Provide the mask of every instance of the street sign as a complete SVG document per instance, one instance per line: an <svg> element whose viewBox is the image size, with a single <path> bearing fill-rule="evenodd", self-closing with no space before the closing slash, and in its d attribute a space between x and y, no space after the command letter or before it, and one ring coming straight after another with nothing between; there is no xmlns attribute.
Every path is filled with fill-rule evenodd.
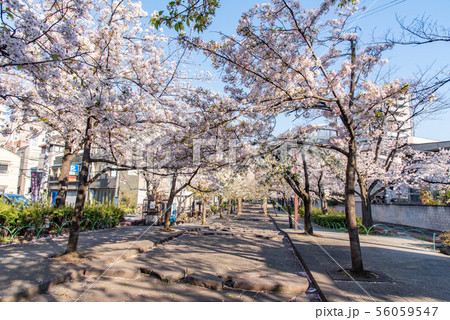
<svg viewBox="0 0 450 320"><path fill-rule="evenodd" d="M73 163L70 167L69 175L78 175L79 169L79 165L75 165Z"/></svg>
<svg viewBox="0 0 450 320"><path fill-rule="evenodd" d="M40 187L41 189L42 172L31 172L31 188L32 200L33 202L37 202L39 197Z"/></svg>

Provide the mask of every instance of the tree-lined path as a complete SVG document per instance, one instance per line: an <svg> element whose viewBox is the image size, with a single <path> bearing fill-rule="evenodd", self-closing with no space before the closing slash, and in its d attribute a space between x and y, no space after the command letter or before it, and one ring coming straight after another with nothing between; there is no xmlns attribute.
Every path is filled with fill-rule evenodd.
<svg viewBox="0 0 450 320"><path fill-rule="evenodd" d="M49 241L38 244L15 246L16 256L22 248L22 265L30 266L29 270L33 270L29 277L25 277L26 269L9 259L11 272L3 275L4 282L16 290L13 274L28 281L21 281L22 288L30 287L71 269L73 280L51 285L43 294L37 296L30 293L29 298L35 301L321 301L317 292L310 284L307 277L296 256L269 217L265 217L260 204L253 204L245 207L241 215L231 215L221 219L215 216L209 218L205 227L195 224L173 227L180 231L171 233L161 232L159 227L152 227L149 231L142 235L146 227L123 227L109 231L102 231L95 237L83 233L80 239L80 253L86 254L88 259L80 264L68 263L50 258L50 254L61 253L64 240ZM153 245L165 239L169 241L163 244ZM11 295L5 287L4 295ZM0 249L7 253L8 246ZM123 261L112 264L118 258Z"/></svg>
<svg viewBox="0 0 450 320"><path fill-rule="evenodd" d="M361 236L361 243L368 270L377 273L378 278L354 282L338 272L339 267L348 267L349 258L348 235L344 232L333 231L314 225L317 235L313 237L288 229L288 215L269 210L270 217L265 217L260 203L246 203L241 215L225 215L224 220L215 215L208 218L206 227L196 223L173 226L176 231L168 233L159 231L161 227L130 226L95 232L82 233L80 239L80 252L86 257L78 262L65 262L51 257L63 253L66 238L40 241L33 243L0 247L1 265L0 298L5 301L258 301L450 301L448 277L444 277L450 266L450 258L433 252L424 241L406 237ZM293 244L313 278L312 282L289 243ZM287 238L276 227L286 232Z"/></svg>

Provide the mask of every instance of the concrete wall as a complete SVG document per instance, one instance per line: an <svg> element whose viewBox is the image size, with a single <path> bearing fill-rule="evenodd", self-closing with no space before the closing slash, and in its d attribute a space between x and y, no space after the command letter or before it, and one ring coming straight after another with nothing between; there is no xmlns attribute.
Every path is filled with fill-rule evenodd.
<svg viewBox="0 0 450 320"><path fill-rule="evenodd" d="M405 205L384 204L372 204L372 213L374 221L380 223L389 223L422 228L441 231L450 230L450 207L438 206ZM356 202L356 212L359 217L361 217L361 211L360 202ZM343 212L345 208L342 206L338 206L334 208Z"/></svg>

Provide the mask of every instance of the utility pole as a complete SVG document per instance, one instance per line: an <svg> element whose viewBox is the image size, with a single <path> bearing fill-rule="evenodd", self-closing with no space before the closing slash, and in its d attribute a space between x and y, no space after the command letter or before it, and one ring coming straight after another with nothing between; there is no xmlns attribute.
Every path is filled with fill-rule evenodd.
<svg viewBox="0 0 450 320"><path fill-rule="evenodd" d="M294 199L294 230L298 230L298 207L299 205L298 196L299 195L295 194ZM297 160L297 148L295 148L295 153L294 172L295 176L297 173L297 168L296 164Z"/></svg>

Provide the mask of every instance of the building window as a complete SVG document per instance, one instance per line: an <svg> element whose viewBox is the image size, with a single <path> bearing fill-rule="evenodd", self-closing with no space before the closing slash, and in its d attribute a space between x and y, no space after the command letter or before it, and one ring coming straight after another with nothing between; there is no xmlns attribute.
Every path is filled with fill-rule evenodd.
<svg viewBox="0 0 450 320"><path fill-rule="evenodd" d="M7 174L8 172L8 164L0 164L0 174Z"/></svg>
<svg viewBox="0 0 450 320"><path fill-rule="evenodd" d="M113 189L93 189L92 191L91 189L93 199L97 202L102 203L113 203L114 201L114 196L115 190Z"/></svg>

